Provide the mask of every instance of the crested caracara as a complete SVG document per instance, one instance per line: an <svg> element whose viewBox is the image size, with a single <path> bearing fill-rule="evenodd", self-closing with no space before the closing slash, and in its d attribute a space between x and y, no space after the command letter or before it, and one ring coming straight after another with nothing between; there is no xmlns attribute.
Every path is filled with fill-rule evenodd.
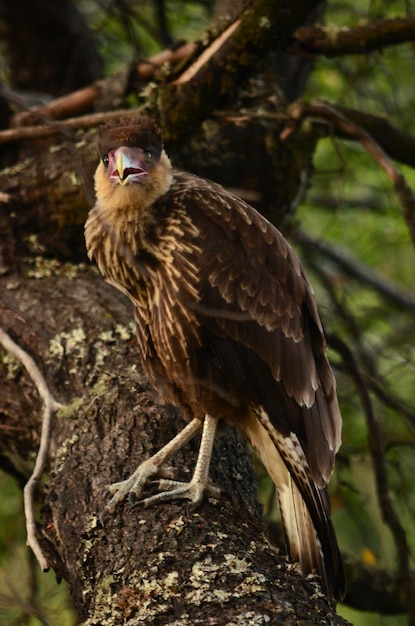
<svg viewBox="0 0 415 626"><path fill-rule="evenodd" d="M155 475L167 459L202 429L200 451L191 482L160 481L163 491L143 501L147 504L182 497L199 504L205 492L214 489L208 482L209 466L218 420L223 420L239 429L253 445L276 487L289 555L301 563L305 573L318 570L326 595L337 598L344 594L344 573L331 518L327 486L341 438L341 417L337 402L335 380L326 355L326 344L312 288L295 253L279 231L247 203L212 182L173 169L164 149L160 130L150 118L138 117L102 127L99 132L100 162L95 174L96 206L90 211L85 228L87 251L109 283L124 292L134 304L137 339L143 367L149 379L167 401L179 406L189 424L169 443L137 468L130 478L110 486L113 496L105 510L110 513L128 494L139 499L147 479Z"/></svg>

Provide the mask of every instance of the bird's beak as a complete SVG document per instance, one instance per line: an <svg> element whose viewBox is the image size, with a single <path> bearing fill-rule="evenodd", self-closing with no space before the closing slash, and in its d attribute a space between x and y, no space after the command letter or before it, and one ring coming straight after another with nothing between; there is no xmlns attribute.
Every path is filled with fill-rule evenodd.
<svg viewBox="0 0 415 626"><path fill-rule="evenodd" d="M116 156L116 168L118 176L118 182L122 185L127 184L129 178L128 171L133 168L133 164L129 158L122 150L118 150Z"/></svg>
<svg viewBox="0 0 415 626"><path fill-rule="evenodd" d="M115 152L114 168L110 175L111 181L118 184L125 185L132 182L136 182L148 173L140 166L139 159L126 153L126 149L122 147Z"/></svg>

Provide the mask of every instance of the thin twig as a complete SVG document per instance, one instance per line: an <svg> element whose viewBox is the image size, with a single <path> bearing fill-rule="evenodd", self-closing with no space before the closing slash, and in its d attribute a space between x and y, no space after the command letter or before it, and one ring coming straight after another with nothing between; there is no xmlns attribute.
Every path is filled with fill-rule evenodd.
<svg viewBox="0 0 415 626"><path fill-rule="evenodd" d="M395 509L390 494L391 494L386 467L386 462L380 426L374 411L371 399L358 364L351 350L338 336L329 333L328 338L330 346L339 353L347 370L353 378L365 415L369 433L368 442L376 479L377 493L383 519L390 529L394 538L398 563L398 579L409 603L409 587L411 576L409 558L409 549L406 534L401 522L399 515Z"/></svg>
<svg viewBox="0 0 415 626"><path fill-rule="evenodd" d="M316 250L320 254L334 262L340 268L350 276L355 278L361 283L372 287L375 291L398 307L402 307L415 314L415 298L408 292L387 281L384 277L380 276L338 248L332 246L325 241L312 238L300 229L296 229L295 232L291 233L291 237L295 242L312 250Z"/></svg>
<svg viewBox="0 0 415 626"><path fill-rule="evenodd" d="M32 357L24 350L18 346L4 330L0 326L0 342L6 351L24 366L35 385L44 403L44 407L39 448L34 468L32 474L24 488L24 509L26 522L27 538L26 544L31 548L37 559L43 571L47 571L49 566L36 537L36 528L34 510L34 496L35 490L41 478L45 466L50 443L51 433L51 424L53 415L62 405L54 399L48 388L47 384L44 378Z"/></svg>
<svg viewBox="0 0 415 626"><path fill-rule="evenodd" d="M309 117L326 120L348 137L359 141L385 172L390 179L404 209L404 213L408 228L413 243L415 246L415 197L412 192L404 177L394 165L387 154L369 133L346 117L335 107L326 103L319 102L307 103L303 102L294 104L290 111L292 121L296 124ZM281 139L286 139L294 131L294 125L288 125L281 134Z"/></svg>

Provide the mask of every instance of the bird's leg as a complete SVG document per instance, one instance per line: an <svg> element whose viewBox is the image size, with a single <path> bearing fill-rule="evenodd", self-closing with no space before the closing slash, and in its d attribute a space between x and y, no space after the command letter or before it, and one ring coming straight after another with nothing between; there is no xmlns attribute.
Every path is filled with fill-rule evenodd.
<svg viewBox="0 0 415 626"><path fill-rule="evenodd" d="M209 483L209 470L218 421L217 418L206 415L203 424L203 431L197 461L192 478L189 483L163 479L159 480L160 492L143 500L139 504L143 504L147 506L160 502L170 501L176 499L189 499L195 507L200 504L203 499L205 493L214 497L219 498L220 494L220 489Z"/></svg>
<svg viewBox="0 0 415 626"><path fill-rule="evenodd" d="M109 491L114 495L106 506L101 516L103 518L106 513L113 514L119 502L123 501L129 493L138 498L141 496L144 487L147 480L157 474L164 463L187 443L200 429L202 425L202 421L195 418L184 427L179 433L154 455L139 465L132 475L124 481L114 483L109 486Z"/></svg>

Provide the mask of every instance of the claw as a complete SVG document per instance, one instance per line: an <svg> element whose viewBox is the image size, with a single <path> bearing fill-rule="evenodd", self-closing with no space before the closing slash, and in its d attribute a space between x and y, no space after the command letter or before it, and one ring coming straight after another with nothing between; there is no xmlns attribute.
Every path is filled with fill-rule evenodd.
<svg viewBox="0 0 415 626"><path fill-rule="evenodd" d="M104 519L106 514L112 514L115 512L116 506L128 496L134 496L139 500L147 480L156 474L158 470L157 466L152 463L150 459L143 462L129 478L124 481L114 483L109 486L108 489L113 495L101 514L101 521Z"/></svg>
<svg viewBox="0 0 415 626"><path fill-rule="evenodd" d="M219 500L222 491L210 482L206 485L199 481L193 480L189 482L182 482L163 479L158 480L160 492L138 501L133 504L132 509L134 509L141 505L148 507L154 504L169 502L179 499L183 499L190 500L193 509L197 509L203 500L205 495Z"/></svg>
<svg viewBox="0 0 415 626"><path fill-rule="evenodd" d="M203 495L204 491L203 486L199 483L178 483L178 486L172 488L171 481L166 481L170 483L167 491L162 491L156 494L141 500L140 504L146 507L154 505L152 504L170 502L177 499L183 499L190 500L191 504L196 508L200 505L203 499Z"/></svg>
<svg viewBox="0 0 415 626"><path fill-rule="evenodd" d="M105 518L107 514L113 514L118 504L128 497L133 509L140 505L149 506L157 502L167 502L178 498L190 500L193 508L197 507L202 501L205 494L218 498L221 490L209 483L208 474L212 450L217 424L217 419L206 415L203 425L202 437L198 457L193 476L190 482L181 483L171 478L175 477L171 467L164 465L167 460L199 431L201 426L201 421L195 418L172 440L158 452L140 465L131 476L124 481L114 483L108 487L112 497L102 512L100 517L102 525L105 526ZM160 475L159 485L161 492L140 500L145 484L156 474Z"/></svg>
<svg viewBox="0 0 415 626"><path fill-rule="evenodd" d="M202 491L202 496L212 497L216 499L220 499L222 492L220 488L210 481L206 484L193 479L189 482L184 482L160 479L157 481L160 491L160 495L165 492L169 493L180 487L187 487L190 493Z"/></svg>

